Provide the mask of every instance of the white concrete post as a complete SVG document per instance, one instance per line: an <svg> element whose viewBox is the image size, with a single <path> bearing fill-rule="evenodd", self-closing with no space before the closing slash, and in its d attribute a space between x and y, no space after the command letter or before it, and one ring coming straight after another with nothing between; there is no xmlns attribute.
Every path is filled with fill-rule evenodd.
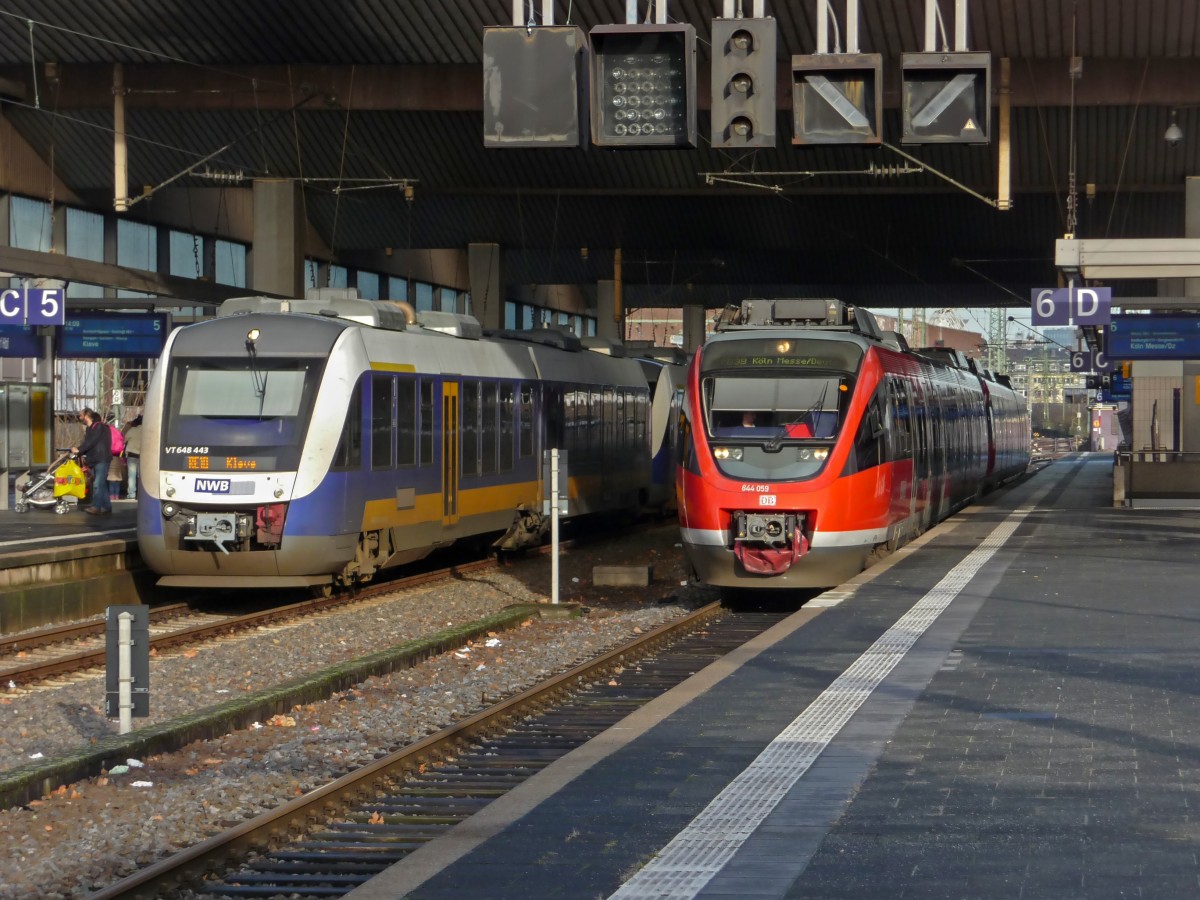
<svg viewBox="0 0 1200 900"><path fill-rule="evenodd" d="M133 703L132 698L132 681L131 651L132 645L131 626L134 616L128 612L121 612L118 617L118 670L119 734L128 734L131 730L131 723Z"/></svg>

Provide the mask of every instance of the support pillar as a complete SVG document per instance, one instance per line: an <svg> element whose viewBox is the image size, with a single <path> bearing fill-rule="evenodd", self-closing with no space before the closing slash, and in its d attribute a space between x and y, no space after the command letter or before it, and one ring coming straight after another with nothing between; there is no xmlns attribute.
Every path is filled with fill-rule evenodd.
<svg viewBox="0 0 1200 900"><path fill-rule="evenodd" d="M616 280L598 280L597 285L597 327L596 336L613 341L624 343L624 329L615 322L616 308Z"/></svg>
<svg viewBox="0 0 1200 900"><path fill-rule="evenodd" d="M1200 177L1190 176L1185 179L1185 238L1200 238ZM1184 280L1184 296L1191 297L1200 296L1200 278L1189 278Z"/></svg>
<svg viewBox="0 0 1200 900"><path fill-rule="evenodd" d="M289 179L256 179L253 184L253 239L248 257L249 283L253 291L293 298L302 298L304 294L304 243L305 223L300 182Z"/></svg>
<svg viewBox="0 0 1200 900"><path fill-rule="evenodd" d="M682 321L683 349L689 354L694 353L704 342L706 336L705 319L706 310L703 306L695 305L683 306L682 313Z"/></svg>
<svg viewBox="0 0 1200 900"><path fill-rule="evenodd" d="M504 327L504 317L505 299L503 271L503 256L500 246L495 243L469 243L468 248L468 275L473 315L484 329L499 330Z"/></svg>

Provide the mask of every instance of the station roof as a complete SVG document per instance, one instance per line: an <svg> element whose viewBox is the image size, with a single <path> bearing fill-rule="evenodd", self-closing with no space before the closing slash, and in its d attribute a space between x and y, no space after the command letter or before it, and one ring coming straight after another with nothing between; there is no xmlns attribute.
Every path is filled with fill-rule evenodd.
<svg viewBox="0 0 1200 900"><path fill-rule="evenodd" d="M1021 0L969 2L968 49L991 54L994 100L1000 59L1011 60L1013 208L996 210L999 151L995 114L989 146L904 146L927 170L896 175L908 161L889 147L793 146L789 82L781 80L776 148L733 153L708 146L708 37L718 0L669 0L670 19L695 25L698 36L699 147L692 149L485 149L482 134L482 36L485 26L512 24L511 0L355 0L347 3L150 0L0 0L0 122L52 169L60 184L57 200L113 209L112 63L124 64L131 184L161 189L126 215L153 218L157 198L240 183L215 181L211 174L305 179L306 215L325 245L342 261L388 249L460 248L471 242L498 242L504 249L508 283L590 283L613 276L613 248L622 248L624 283L641 289L642 305L719 304L747 295L816 290L870 305L982 306L1027 304L1030 286L1054 284L1054 240L1064 235L1073 174L1080 237L1176 237L1184 235L1184 179L1200 166L1200 6L1193 0ZM885 141L899 147L899 55L923 49L925 0L861 0L860 50L884 57ZM766 3L766 13L777 18L779 70L788 71L792 55L816 52L814 2ZM584 29L625 21L620 0L558 0L555 15ZM1162 139L1173 120L1185 135L1175 146ZM1114 285L1115 293L1150 294L1145 285ZM709 173L759 185L705 182ZM47 197L49 184L30 183L29 193ZM1083 60L1080 78L1070 78L1072 56ZM953 17L953 0L940 0L944 16ZM845 0L831 0L836 16L843 17Z"/></svg>

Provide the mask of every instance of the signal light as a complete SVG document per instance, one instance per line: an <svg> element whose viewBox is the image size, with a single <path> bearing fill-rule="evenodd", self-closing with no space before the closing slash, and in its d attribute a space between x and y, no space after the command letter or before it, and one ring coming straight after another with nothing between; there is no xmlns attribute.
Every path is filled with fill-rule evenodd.
<svg viewBox="0 0 1200 900"><path fill-rule="evenodd" d="M694 26L685 25L618 25L596 26L590 33L593 50L592 105L592 141L598 146L622 147L645 146L696 146L695 79L696 38Z"/></svg>
<svg viewBox="0 0 1200 900"><path fill-rule="evenodd" d="M718 18L712 20L711 115L711 143L713 147L774 147L776 142L776 104L777 86L776 53L777 40L776 23L773 18Z"/></svg>
<svg viewBox="0 0 1200 900"><path fill-rule="evenodd" d="M542 25L531 30L525 27L487 27L483 35L483 92L484 146L488 148L580 147L586 119L580 114L587 100L588 56L586 36L579 27ZM411 200L411 186L405 186L405 198Z"/></svg>
<svg viewBox="0 0 1200 900"><path fill-rule="evenodd" d="M986 53L906 53L902 54L902 143L944 143L987 144L990 139L991 96L990 91L990 55Z"/></svg>
<svg viewBox="0 0 1200 900"><path fill-rule="evenodd" d="M882 56L878 54L818 54L792 56L793 144L881 144L882 116Z"/></svg>

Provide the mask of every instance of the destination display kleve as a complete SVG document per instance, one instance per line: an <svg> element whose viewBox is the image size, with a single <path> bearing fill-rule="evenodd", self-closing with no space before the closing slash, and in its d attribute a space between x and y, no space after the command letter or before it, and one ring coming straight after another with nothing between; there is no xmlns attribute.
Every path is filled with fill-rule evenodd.
<svg viewBox="0 0 1200 900"><path fill-rule="evenodd" d="M161 313L86 313L68 315L63 326L59 329L56 353L61 358L156 358L161 354L169 328L169 316Z"/></svg>
<svg viewBox="0 0 1200 900"><path fill-rule="evenodd" d="M1109 359L1124 360L1182 359L1200 358L1200 316L1190 315L1120 315L1113 317L1107 331L1107 354Z"/></svg>

